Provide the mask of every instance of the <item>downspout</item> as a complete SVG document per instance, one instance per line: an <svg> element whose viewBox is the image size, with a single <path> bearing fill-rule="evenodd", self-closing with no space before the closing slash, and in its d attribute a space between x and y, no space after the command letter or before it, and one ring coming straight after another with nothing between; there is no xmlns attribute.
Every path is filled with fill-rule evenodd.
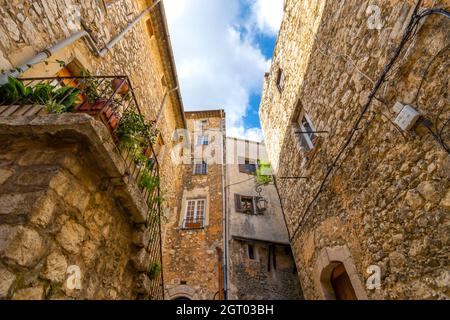
<svg viewBox="0 0 450 320"><path fill-rule="evenodd" d="M180 89L179 88L178 86L174 88L165 92L165 93L160 106L156 119L155 127L157 127L163 112L164 108L167 98L171 93L176 91Z"/></svg>
<svg viewBox="0 0 450 320"><path fill-rule="evenodd" d="M0 77L0 85L5 83L8 81L8 77L17 77L35 65L44 61L60 50L72 44L81 38L85 39L90 50L94 52L94 54L100 57L104 57L108 51L112 49L124 36L137 23L143 18L145 14L153 9L161 0L157 0L156 2L144 10L121 32L110 41L103 49L99 50L98 49L93 38L88 31L83 27L85 30L80 31L48 48L39 53L22 65Z"/></svg>
<svg viewBox="0 0 450 320"><path fill-rule="evenodd" d="M226 172L226 151L225 153L226 145L226 139L225 124L224 122L225 116L223 116L222 125L222 182L222 188L223 210L223 238L224 242L223 259L223 278L224 300L228 300L228 226L227 203L227 196L225 188Z"/></svg>

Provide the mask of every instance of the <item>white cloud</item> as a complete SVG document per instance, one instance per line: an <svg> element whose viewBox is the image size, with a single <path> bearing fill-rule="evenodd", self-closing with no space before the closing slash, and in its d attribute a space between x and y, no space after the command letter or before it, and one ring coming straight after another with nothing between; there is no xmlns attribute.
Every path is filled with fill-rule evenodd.
<svg viewBox="0 0 450 320"><path fill-rule="evenodd" d="M242 19L243 6L246 0L237 1L223 0L164 0L170 34L175 57L183 100L186 110L225 109L227 121L227 130L230 136L261 138L260 129L256 128L245 129L244 118L248 108L251 95L260 93L264 73L269 69L270 60L266 59L259 48L252 40L247 23L253 21L252 30L259 30L259 21L257 17L261 16L261 32L273 32L272 20L268 15L266 1L257 0L250 5L251 11L246 21Z"/></svg>
<svg viewBox="0 0 450 320"><path fill-rule="evenodd" d="M264 138L262 130L259 128L252 128L246 129L242 126L240 127L232 127L227 129L227 136L232 137L236 137L242 139L259 142L262 142Z"/></svg>
<svg viewBox="0 0 450 320"><path fill-rule="evenodd" d="M283 15L283 0L254 0L252 7L252 13L253 15L252 20L254 20L259 31L266 35L271 36L276 36L280 27Z"/></svg>

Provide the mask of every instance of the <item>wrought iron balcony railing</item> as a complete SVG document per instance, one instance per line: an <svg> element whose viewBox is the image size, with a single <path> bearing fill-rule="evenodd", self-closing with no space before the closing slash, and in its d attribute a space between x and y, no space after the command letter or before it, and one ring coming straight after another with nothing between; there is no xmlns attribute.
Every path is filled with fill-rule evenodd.
<svg viewBox="0 0 450 320"><path fill-rule="evenodd" d="M205 224L205 219L202 217L198 217L200 218L192 218L184 219L183 222L183 229L200 229L204 228Z"/></svg>
<svg viewBox="0 0 450 320"><path fill-rule="evenodd" d="M89 75L78 77L47 77L14 79L10 78L8 83L0 87L0 117L15 116L41 115L51 113L86 113L103 123L109 131L118 152L126 165L126 177L128 181L138 187L147 204L148 209L146 221L146 225L150 229L152 241L148 245L147 250L150 254L153 262L158 261L162 267L161 226L161 199L159 181L159 163L152 146L156 130L151 123L145 121L132 88L129 78L125 76L93 76ZM164 293L162 271L159 276L153 279L150 295L154 299L163 299ZM141 134L137 141L130 141L134 136Z"/></svg>

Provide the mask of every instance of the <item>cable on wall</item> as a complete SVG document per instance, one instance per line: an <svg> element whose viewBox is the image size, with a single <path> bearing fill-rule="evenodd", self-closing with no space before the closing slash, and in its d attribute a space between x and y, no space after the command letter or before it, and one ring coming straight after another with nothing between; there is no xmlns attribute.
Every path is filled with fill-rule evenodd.
<svg viewBox="0 0 450 320"><path fill-rule="evenodd" d="M309 203L304 212L304 213L291 237L290 241L292 242L303 223L310 209L322 192L330 175L338 165L338 163L344 152L349 146L352 141L355 134L359 129L359 127L372 102L381 86L385 82L386 78L399 57L406 43L411 39L411 35L413 34L421 20L425 17L432 14L440 14L450 18L450 13L442 9L428 9L419 14L418 13L422 0L418 0L416 4L411 18L399 44L390 60L385 66L382 73L376 82L359 116L355 122L349 134L340 150L329 167L322 181L318 190L313 198Z"/></svg>

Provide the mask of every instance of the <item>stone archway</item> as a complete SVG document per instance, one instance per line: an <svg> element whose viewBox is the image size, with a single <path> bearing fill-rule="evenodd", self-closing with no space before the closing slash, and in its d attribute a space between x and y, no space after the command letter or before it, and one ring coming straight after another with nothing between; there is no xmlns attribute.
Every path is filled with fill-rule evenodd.
<svg viewBox="0 0 450 320"><path fill-rule="evenodd" d="M194 289L186 285L180 285L167 289L166 290L166 298L169 300L195 300L197 299L196 292Z"/></svg>
<svg viewBox="0 0 450 320"><path fill-rule="evenodd" d="M368 300L367 294L364 288L363 283L359 277L356 267L351 256L350 250L345 245L343 246L329 247L323 248L320 252L315 265L314 279L317 287L321 295L322 299L329 300L333 300L337 299L335 291L338 284L346 287L347 293L344 294L348 297L354 292L354 297L359 300ZM338 298L342 298L342 293L338 293ZM333 282L340 276L339 282Z"/></svg>

